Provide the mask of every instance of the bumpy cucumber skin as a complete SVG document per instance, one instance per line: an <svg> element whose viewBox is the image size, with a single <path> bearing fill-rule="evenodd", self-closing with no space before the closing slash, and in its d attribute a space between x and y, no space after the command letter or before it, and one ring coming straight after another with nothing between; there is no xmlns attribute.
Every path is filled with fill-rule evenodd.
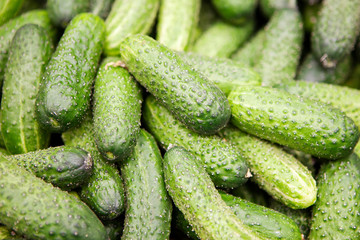
<svg viewBox="0 0 360 240"><path fill-rule="evenodd" d="M324 0L316 21L312 34L311 41L312 48L317 60L321 62L323 66L328 68L335 67L339 61L351 52L354 47L356 40L360 30L360 1L348 0L344 0L340 1L336 0Z"/></svg>
<svg viewBox="0 0 360 240"><path fill-rule="evenodd" d="M141 88L135 80L126 69L116 65L121 60L116 57L109 57L104 59L98 71L95 81L93 99L93 119L95 140L100 153L108 160L114 160L118 161L126 159L131 153L136 143L136 139L139 134L140 130L141 109L142 97Z"/></svg>
<svg viewBox="0 0 360 240"><path fill-rule="evenodd" d="M195 27L197 26L199 15L201 0L189 0L180 2L176 0L161 0L160 5L157 28L157 33L156 40L173 50L180 51L186 50L191 42Z"/></svg>
<svg viewBox="0 0 360 240"><path fill-rule="evenodd" d="M204 32L199 37L189 51L202 55L212 57L220 57L227 58L239 48L250 36L253 31L254 27L253 21L247 22L240 26L235 26L220 20L217 21L210 27Z"/></svg>
<svg viewBox="0 0 360 240"><path fill-rule="evenodd" d="M172 203L166 189L164 181L162 157L159 149L154 138L146 130L141 130L133 153L121 166L121 171L124 183L126 194L126 205L124 229L123 234L121 239L152 239L156 240L165 239L169 239L170 231L172 208Z"/></svg>
<svg viewBox="0 0 360 240"><path fill-rule="evenodd" d="M22 167L36 176L64 190L70 190L80 186L89 179L93 171L93 163L89 153L79 148L64 146L59 146L22 154L5 156L11 161Z"/></svg>
<svg viewBox="0 0 360 240"><path fill-rule="evenodd" d="M232 123L241 130L273 142L298 150L305 152L317 157L328 159L336 159L344 157L350 154L359 139L359 130L351 118L348 117L338 109L329 106L320 102L298 97L283 90L273 88L261 87L251 87L246 86L238 88L230 93L228 98L232 109Z"/></svg>
<svg viewBox="0 0 360 240"><path fill-rule="evenodd" d="M65 28L71 20L73 18L78 14L89 11L89 0L48 0L46 4L46 7L50 17L53 24L59 27Z"/></svg>
<svg viewBox="0 0 360 240"><path fill-rule="evenodd" d="M246 175L248 170L248 166L243 157L235 148L228 143L222 140L217 136L213 135L209 136L200 135L188 129L171 115L169 111L158 103L153 96L149 96L145 101L143 109L143 121L147 128L164 149L167 149L171 144L180 146L191 152L205 168L216 186L226 188L233 188L238 186L247 181Z"/></svg>
<svg viewBox="0 0 360 240"><path fill-rule="evenodd" d="M151 29L154 23L158 10L160 4L160 0L134 0L130 1L116 0L113 4L110 12L105 22L106 26L106 38L105 42L104 51L106 55L119 55L119 48L120 44L127 36L137 34L147 34Z"/></svg>
<svg viewBox="0 0 360 240"><path fill-rule="evenodd" d="M193 155L181 147L174 146L164 154L164 171L165 183L169 194L175 204L184 215L194 229L199 238L204 239L266 239L264 236L254 231L240 220L236 216L225 203L216 189L209 176Z"/></svg>
<svg viewBox="0 0 360 240"><path fill-rule="evenodd" d="M81 187L80 196L83 201L103 220L109 220L114 219L124 212L124 193L123 182L117 169L117 166L106 161L101 155L96 146L94 138L93 126L91 117L87 116L83 123L78 128L74 128L63 133L62 138L66 146L79 147L90 153L93 160L94 169L92 175L86 184Z"/></svg>
<svg viewBox="0 0 360 240"><path fill-rule="evenodd" d="M37 119L44 128L54 132L62 132L81 123L85 116L90 106L91 88L97 69L97 65L101 55L105 31L104 21L99 17L90 13L80 13L68 25L60 41L45 70L36 101L37 113Z"/></svg>
<svg viewBox="0 0 360 240"><path fill-rule="evenodd" d="M229 59L223 58L215 58L204 56L198 54L187 52L179 52L180 56L197 71L201 72L203 75L211 81L225 93L225 95L228 95L232 89L239 85L242 86L242 85L261 86L261 79L258 73L254 71L250 68L245 65Z"/></svg>
<svg viewBox="0 0 360 240"><path fill-rule="evenodd" d="M24 1L25 0L5 0L0 2L0 26L2 25L17 14L21 8Z"/></svg>
<svg viewBox="0 0 360 240"><path fill-rule="evenodd" d="M316 200L316 195L317 191L315 179L312 176L311 172L296 159L292 155L285 152L279 147L268 142L242 132L234 127L227 127L218 134L223 137L238 149L246 159L253 175L251 179L270 195L293 209L306 208L314 204Z"/></svg>
<svg viewBox="0 0 360 240"><path fill-rule="evenodd" d="M50 183L46 183L25 170L19 167L2 156L0 156L0 204L0 214L1 222L18 233L34 239L106 239L106 231L102 223L90 209L81 201L65 192L53 187Z"/></svg>
<svg viewBox="0 0 360 240"><path fill-rule="evenodd" d="M33 151L47 147L50 138L50 134L40 126L36 119L35 101L39 88L41 77L45 69L45 66L49 60L52 52L48 35L43 28L33 24L27 24L18 29L10 45L7 66L5 71L1 103L1 133L7 150L13 154L18 154Z"/></svg>
<svg viewBox="0 0 360 240"><path fill-rule="evenodd" d="M248 0L244 1L230 0L213 0L211 1L214 6L214 7L220 15L223 18L230 22L234 24L240 24L242 23L251 17L254 13L257 6L257 0Z"/></svg>
<svg viewBox="0 0 360 240"><path fill-rule="evenodd" d="M0 87L3 81L6 64L8 56L8 50L13 37L19 28L26 24L36 24L44 28L49 35L52 40L56 34L56 30L53 26L46 10L34 10L25 13L7 22L0 27Z"/></svg>
<svg viewBox="0 0 360 240"><path fill-rule="evenodd" d="M319 190L316 204L313 209L313 213L309 238L310 240L321 239L359 239L360 237L359 219L360 213L358 206L360 199L360 159L355 153L346 158L324 164L321 168L317 179Z"/></svg>
<svg viewBox="0 0 360 240"><path fill-rule="evenodd" d="M101 17L102 19L106 19L111 9L114 0L90 0L90 12Z"/></svg>
<svg viewBox="0 0 360 240"><path fill-rule="evenodd" d="M296 0L259 0L259 4L262 11L265 15L265 16L270 17L278 10L285 9L297 9L297 5Z"/></svg>

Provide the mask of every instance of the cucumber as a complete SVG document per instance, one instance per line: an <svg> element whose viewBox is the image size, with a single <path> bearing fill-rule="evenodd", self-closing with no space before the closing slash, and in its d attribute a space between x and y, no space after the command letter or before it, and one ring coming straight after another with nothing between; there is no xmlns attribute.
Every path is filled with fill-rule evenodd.
<svg viewBox="0 0 360 240"><path fill-rule="evenodd" d="M19 166L32 173L36 176L64 190L70 190L80 186L88 180L93 172L93 162L89 153L79 148L63 146L58 146L23 154L11 155L5 157Z"/></svg>
<svg viewBox="0 0 360 240"><path fill-rule="evenodd" d="M333 0L324 0L317 18L311 38L311 43L312 49L318 61L321 62L324 67L329 68L335 67L339 61L340 61L353 50L356 40L360 30L360 1L346 0L341 1Z"/></svg>
<svg viewBox="0 0 360 240"><path fill-rule="evenodd" d="M360 213L358 206L360 199L360 159L356 154L352 154L348 157L336 161L327 163L321 166L317 181L319 190L317 200L313 210L309 239L360 239L359 219Z"/></svg>
<svg viewBox="0 0 360 240"><path fill-rule="evenodd" d="M6 226L0 225L0 240L25 240L25 238L17 235L15 232L7 228Z"/></svg>
<svg viewBox="0 0 360 240"><path fill-rule="evenodd" d="M18 13L21 8L23 4L24 0L5 0L0 2L0 26L12 18Z"/></svg>
<svg viewBox="0 0 360 240"><path fill-rule="evenodd" d="M243 199L256 204L259 205L267 207L268 206L268 202L269 196L264 190L260 189L258 185L252 181L248 181L248 182L244 184L239 187L232 189L230 193L234 196L239 197Z"/></svg>
<svg viewBox="0 0 360 240"><path fill-rule="evenodd" d="M135 149L131 156L121 165L121 171L124 182L127 202L126 203L125 220L123 234L121 239L169 239L172 208L172 202L167 193L164 181L162 157L155 140L151 135L144 130L141 130Z"/></svg>
<svg viewBox="0 0 360 240"><path fill-rule="evenodd" d="M302 12L302 16L304 25L304 28L305 32L311 34L314 28L321 5L322 4L315 1L310 0L308 3L305 3L305 7L304 5Z"/></svg>
<svg viewBox="0 0 360 240"><path fill-rule="evenodd" d="M90 13L83 13L78 15L70 22L60 40L57 47L48 64L44 73L36 101L37 118L40 124L46 129L53 132L62 132L72 127L79 125L84 118L90 106L91 87L97 70L97 65L101 55L105 31L103 20L99 17Z"/></svg>
<svg viewBox="0 0 360 240"><path fill-rule="evenodd" d="M47 0L46 8L53 23L55 25L62 28L65 28L72 19L73 18L77 15L81 13L89 11L89 1L91 0Z"/></svg>
<svg viewBox="0 0 360 240"><path fill-rule="evenodd" d="M124 160L130 155L136 143L136 139L140 131L141 107L142 99L141 88L126 69L119 66L120 59L116 57L109 57L104 59L98 71L95 81L93 99L93 113L94 135L97 147L102 155L108 160Z"/></svg>
<svg viewBox="0 0 360 240"><path fill-rule="evenodd" d="M233 127L228 127L219 132L220 135L236 147L239 152L244 156L248 163L253 175L252 180L256 183L271 196L288 206L295 209L306 208L314 204L316 200L316 193L317 191L315 179L312 177L311 172L296 159L292 155L285 152L280 148L275 145L240 131Z"/></svg>
<svg viewBox="0 0 360 240"><path fill-rule="evenodd" d="M282 9L297 9L297 5L296 0L259 0L260 9L266 17L272 17L272 16L274 13L275 12Z"/></svg>
<svg viewBox="0 0 360 240"><path fill-rule="evenodd" d="M106 55L119 55L119 48L120 44L127 36L137 34L145 34L149 33L154 23L157 13L159 6L160 0L134 0L130 1L116 0L113 4L110 12L105 22L106 26L106 38L105 42L104 51Z"/></svg>
<svg viewBox="0 0 360 240"><path fill-rule="evenodd" d="M101 17L102 19L106 19L112 7L114 0L89 0L90 2L90 12Z"/></svg>
<svg viewBox="0 0 360 240"><path fill-rule="evenodd" d="M121 237L123 230L124 224L124 220L123 216L121 216L117 218L112 220L107 221L103 221L105 227L109 238L108 240L119 240Z"/></svg>
<svg viewBox="0 0 360 240"><path fill-rule="evenodd" d="M198 37L194 44L188 51L211 57L220 57L227 58L240 47L243 43L247 41L254 29L254 22L250 21L238 26L233 25L220 20L218 20L210 27Z"/></svg>
<svg viewBox="0 0 360 240"><path fill-rule="evenodd" d="M157 27L157 31L156 40L173 50L182 51L186 49L191 42L193 34L198 23L201 0L189 0L180 2L176 0L160 0L160 6Z"/></svg>
<svg viewBox="0 0 360 240"><path fill-rule="evenodd" d="M80 194L80 198L95 212L97 216L103 220L109 220L114 219L124 212L124 192L123 183L116 165L110 163L103 159L96 146L93 129L92 117L88 115L80 126L62 133L62 138L66 146L79 147L90 153L93 160L93 173L87 183L81 187Z"/></svg>
<svg viewBox="0 0 360 240"><path fill-rule="evenodd" d="M145 101L143 108L143 121L146 127L164 149L168 148L172 145L176 145L181 146L192 153L205 168L216 186L226 188L234 188L246 182L248 178L248 166L241 154L232 146L215 135L205 136L194 132L188 129L171 115L169 111L158 103L153 96L149 96Z"/></svg>
<svg viewBox="0 0 360 240"><path fill-rule="evenodd" d="M232 109L232 123L241 130L265 139L312 155L316 157L328 159L336 159L344 157L350 154L359 139L359 130L352 119L348 117L338 109L332 107L317 101L298 97L283 90L265 87L252 87L244 86L238 88L231 92L228 98Z"/></svg>
<svg viewBox="0 0 360 240"><path fill-rule="evenodd" d="M193 228L200 239L249 239L253 240L260 239L267 239L265 236L254 231L240 220L236 216L223 200L205 170L193 155L181 147L174 146L164 154L164 173L166 188L174 203L184 215L186 219Z"/></svg>
<svg viewBox="0 0 360 240"><path fill-rule="evenodd" d="M185 218L181 211L176 207L174 207L173 212L172 220L173 222L173 226L178 230L184 234L190 239L194 239L195 240L199 239L197 235L189 223Z"/></svg>
<svg viewBox="0 0 360 240"><path fill-rule="evenodd" d="M136 79L143 86L152 94L179 120L189 128L197 132L204 134L212 134L226 125L230 117L231 113L226 97L222 91L197 72L172 50L154 40L150 37L142 35L134 35L126 38L121 44L121 55L122 59L129 71Z"/></svg>
<svg viewBox="0 0 360 240"><path fill-rule="evenodd" d="M254 15L256 7L257 7L257 0L235 1L237 0L213 0L211 1L219 15L226 20L234 24L240 24L248 20Z"/></svg>
<svg viewBox="0 0 360 240"><path fill-rule="evenodd" d="M90 209L81 201L65 192L53 187L50 183L46 183L20 167L6 159L4 156L0 156L0 216L1 222L9 228L20 234L32 239L93 239L95 240L106 239L106 231L102 223Z"/></svg>
<svg viewBox="0 0 360 240"><path fill-rule="evenodd" d="M239 85L248 85L257 86L261 85L261 79L258 73L253 70L245 65L225 58L215 58L204 56L198 54L187 52L179 52L180 56L197 71L201 72L203 75L211 81L227 95L229 94L232 89Z"/></svg>
<svg viewBox="0 0 360 240"><path fill-rule="evenodd" d="M36 119L36 111L35 102L43 72L45 71L45 67L50 58L52 52L48 35L42 27L34 24L27 24L18 29L10 45L7 66L5 71L1 101L1 133L7 150L13 154L19 154L37 150L47 147L50 139L50 134L40 126Z"/></svg>

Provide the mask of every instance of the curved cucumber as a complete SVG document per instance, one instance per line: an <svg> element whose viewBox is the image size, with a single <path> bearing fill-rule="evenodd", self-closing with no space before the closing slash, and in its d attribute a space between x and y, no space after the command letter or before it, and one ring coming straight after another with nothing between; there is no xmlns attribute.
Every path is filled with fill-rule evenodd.
<svg viewBox="0 0 360 240"><path fill-rule="evenodd" d="M137 80L142 85L162 103L176 118L182 122L189 128L197 132L204 134L212 134L226 125L230 117L231 113L226 97L223 92L197 72L192 69L184 60L173 51L148 36L140 35L133 35L125 39L121 44L121 56L127 67Z"/></svg>
<svg viewBox="0 0 360 240"><path fill-rule="evenodd" d="M104 59L98 71L95 81L93 99L93 116L95 141L100 152L107 160L124 160L130 155L136 143L136 139L140 131L141 107L142 97L141 92L141 88L127 70L117 65L121 59L114 57Z"/></svg>
<svg viewBox="0 0 360 240"><path fill-rule="evenodd" d="M121 165L121 172L124 180L124 184L126 195L126 202L125 221L122 239L169 239L172 208L172 203L167 193L164 181L162 157L155 140L151 135L144 130L141 130L135 149L131 156Z"/></svg>
<svg viewBox="0 0 360 240"><path fill-rule="evenodd" d="M40 126L36 119L36 113L35 102L39 89L40 81L46 65L52 53L49 38L44 29L34 24L26 24L17 31L10 45L7 66L5 71L1 103L1 133L7 150L13 154L18 154L41 149L47 147L50 138L50 134Z"/></svg>
<svg viewBox="0 0 360 240"><path fill-rule="evenodd" d="M4 156L0 156L0 193L0 216L1 222L18 233L32 239L91 239L95 240L106 239L106 231L102 223L90 209L82 202L75 197L47 183L8 160Z"/></svg>
<svg viewBox="0 0 360 240"><path fill-rule="evenodd" d="M0 26L2 25L17 14L21 8L23 4L24 0L5 0L0 2Z"/></svg>
<svg viewBox="0 0 360 240"><path fill-rule="evenodd" d="M78 148L63 146L53 147L23 154L11 155L5 156L11 161L22 167L36 176L43 179L45 182L49 182L58 187L65 190L70 190L80 186L88 180L93 172L93 162L90 155L84 150Z"/></svg>
<svg viewBox="0 0 360 240"><path fill-rule="evenodd" d="M209 176L193 155L188 152L184 148L175 146L166 152L164 156L164 173L166 186L169 194L175 204L184 215L186 220L190 223L200 239L227 239L243 239L245 240L268 239L263 235L254 231L240 220L236 216L223 200L213 184Z"/></svg>
<svg viewBox="0 0 360 240"><path fill-rule="evenodd" d="M244 1L230 0L212 0L211 2L216 10L221 16L221 17L230 22L234 24L240 24L250 19L253 15L257 6L257 0L248 0Z"/></svg>
<svg viewBox="0 0 360 240"><path fill-rule="evenodd" d="M205 168L215 185L219 187L230 188L236 187L247 181L248 166L244 159L233 146L214 135L206 136L198 134L188 129L171 115L164 107L157 103L154 97L150 96L145 101L143 109L143 120L147 128L152 134L164 149L166 149L171 145L177 145L183 147L192 153Z"/></svg>
<svg viewBox="0 0 360 240"><path fill-rule="evenodd" d="M54 132L61 132L80 124L89 108L90 104L91 88L97 69L97 65L101 55L105 29L103 20L99 17L90 13L83 13L78 15L70 22L61 38L59 43L46 68L36 101L37 113L37 119L44 128Z"/></svg>
<svg viewBox="0 0 360 240"><path fill-rule="evenodd" d="M301 98L279 89L263 87L249 87L245 86L238 88L231 92L228 98L232 109L232 123L241 130L265 139L321 158L332 159L342 158L350 154L359 139L359 130L353 121L338 109L329 106L319 102Z"/></svg>

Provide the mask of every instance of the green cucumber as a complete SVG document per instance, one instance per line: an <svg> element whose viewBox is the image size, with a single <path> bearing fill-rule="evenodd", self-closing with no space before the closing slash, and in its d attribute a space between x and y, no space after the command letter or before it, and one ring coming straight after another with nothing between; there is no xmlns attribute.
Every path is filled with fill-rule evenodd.
<svg viewBox="0 0 360 240"><path fill-rule="evenodd" d="M285 152L279 147L266 141L257 138L240 131L233 127L227 127L220 132L219 134L237 148L237 149L246 159L253 175L252 180L256 183L271 196L288 206L295 209L306 208L314 204L316 200L316 194L317 190L315 180L312 176L311 172L294 157L292 155Z"/></svg>
<svg viewBox="0 0 360 240"><path fill-rule="evenodd" d="M102 155L108 160L124 160L130 155L136 143L136 139L140 131L141 107L142 97L141 88L127 70L119 66L120 59L116 57L109 57L104 59L98 71L95 81L93 99L93 111L94 135L97 147Z"/></svg>
<svg viewBox="0 0 360 240"><path fill-rule="evenodd" d="M323 103L299 97L280 89L265 87L252 87L244 86L238 88L231 92L228 98L232 111L232 123L241 130L265 139L312 155L318 157L328 159L335 159L344 157L350 154L359 139L359 130L351 118L347 117L344 113L337 109Z"/></svg>
<svg viewBox="0 0 360 240"><path fill-rule="evenodd" d="M223 58L214 58L200 55L188 52L179 52L180 56L183 57L186 62L192 66L195 70L200 72L211 81L227 95L229 94L232 89L239 85L248 85L257 86L261 85L261 79L258 73L253 70L245 65L229 59Z"/></svg>
<svg viewBox="0 0 360 240"><path fill-rule="evenodd" d="M339 1L337 0L324 0L316 21L311 38L311 43L312 49L318 61L321 62L324 67L329 68L335 67L339 61L340 61L353 50L356 40L360 30L360 1L346 0Z"/></svg>
<svg viewBox="0 0 360 240"><path fill-rule="evenodd" d="M116 0L113 4L110 12L105 22L106 26L106 38L105 42L104 51L106 55L119 55L119 48L120 44L127 36L137 34L145 34L149 33L154 23L157 13L159 6L160 0L134 0L130 1Z"/></svg>
<svg viewBox="0 0 360 240"><path fill-rule="evenodd" d="M244 1L230 0L213 0L211 1L214 6L214 7L221 17L230 22L234 24L240 24L248 20L254 15L256 7L257 7L257 0L248 0Z"/></svg>
<svg viewBox="0 0 360 240"><path fill-rule="evenodd" d="M197 132L204 134L212 134L226 125L231 115L230 107L224 93L200 74L194 70L174 51L159 43L150 37L142 35L134 35L126 38L121 44L121 57L130 73L135 77L137 81L147 89L152 94L179 120L189 128Z"/></svg>
<svg viewBox="0 0 360 240"><path fill-rule="evenodd" d="M23 4L24 0L4 0L0 2L0 26L12 18L18 13L21 8Z"/></svg>
<svg viewBox="0 0 360 240"><path fill-rule="evenodd" d="M296 0L259 0L259 4L261 9L265 16L270 17L277 11L283 9L297 9L297 5Z"/></svg>
<svg viewBox="0 0 360 240"><path fill-rule="evenodd" d="M268 202L269 196L264 190L260 189L258 185L252 181L249 181L239 187L232 189L230 193L234 196L239 197L250 202L263 206L267 207L268 206Z"/></svg>
<svg viewBox="0 0 360 240"><path fill-rule="evenodd" d="M254 231L240 220L236 216L223 200L205 170L193 155L181 147L174 146L164 154L164 172L165 182L168 192L174 203L184 215L186 219L193 228L200 239L249 239L253 240L260 239L267 239L265 236Z"/></svg>
<svg viewBox="0 0 360 240"><path fill-rule="evenodd" d="M39 122L44 128L54 132L62 132L72 127L79 125L85 116L90 106L91 88L97 69L97 65L101 55L105 31L103 20L99 17L90 13L83 13L78 15L70 22L61 38L59 43L46 68L36 101L37 113L37 118Z"/></svg>
<svg viewBox="0 0 360 240"><path fill-rule="evenodd" d="M89 115L78 128L74 128L63 133L62 138L66 146L79 147L90 153L93 160L93 173L87 183L81 187L80 196L83 201L103 220L109 220L114 219L124 212L124 194L123 183L116 165L110 163L103 159L96 146L93 129L92 118Z"/></svg>
<svg viewBox="0 0 360 240"><path fill-rule="evenodd" d="M172 208L172 202L167 193L164 181L162 157L155 140L151 135L144 130L141 130L135 149L131 156L121 165L121 171L124 181L124 185L127 199L126 203L125 220L123 234L121 239L169 239Z"/></svg>
<svg viewBox="0 0 360 240"><path fill-rule="evenodd" d="M10 45L7 66L5 71L1 101L1 133L7 150L13 154L19 154L37 150L47 147L50 139L50 134L40 126L36 119L36 108L35 103L38 92L41 79L43 73L52 53L51 46L48 35L42 27L34 24L27 24L18 29Z"/></svg>
<svg viewBox="0 0 360 240"><path fill-rule="evenodd" d="M198 37L194 44L189 50L191 52L197 53L201 55L212 57L220 57L227 58L240 47L243 43L247 41L254 29L254 22L252 21L246 22L242 25L238 26L233 25L220 20L218 20L210 27Z"/></svg>
<svg viewBox="0 0 360 240"><path fill-rule="evenodd" d="M33 239L93 239L95 240L106 239L106 231L102 223L90 209L82 202L75 197L47 183L8 160L4 156L0 156L0 216L1 222L9 228L20 234Z"/></svg>
<svg viewBox="0 0 360 240"><path fill-rule="evenodd" d="M157 28L157 33L156 40L173 50L182 51L186 49L191 42L195 27L197 26L199 15L201 0L189 0L180 2L176 0L161 0L160 5Z"/></svg>
<svg viewBox="0 0 360 240"><path fill-rule="evenodd" d="M358 205L360 201L360 158L355 154L351 154L349 157L337 160L337 161L326 163L322 165L317 179L319 191L316 203L313 209L310 234L309 237L310 240L323 239L360 239L360 233L359 222L360 211Z"/></svg>
<svg viewBox="0 0 360 240"><path fill-rule="evenodd" d="M106 19L112 7L114 0L90 0L89 6L90 10L90 12L101 17L102 19Z"/></svg>
<svg viewBox="0 0 360 240"><path fill-rule="evenodd" d="M58 187L65 190L70 190L80 186L88 180L93 172L93 162L89 153L81 149L67 146L58 146L23 154L11 155L5 157L19 166L32 173L36 176L43 179L45 182L49 182Z"/></svg>
<svg viewBox="0 0 360 240"><path fill-rule="evenodd" d="M149 96L145 101L143 108L143 121L146 127L164 149L169 148L171 144L181 146L192 153L205 168L216 186L226 188L234 188L246 182L248 177L248 166L241 154L231 145L215 135L205 136L194 132L188 129L171 115L169 111L158 103L153 96Z"/></svg>

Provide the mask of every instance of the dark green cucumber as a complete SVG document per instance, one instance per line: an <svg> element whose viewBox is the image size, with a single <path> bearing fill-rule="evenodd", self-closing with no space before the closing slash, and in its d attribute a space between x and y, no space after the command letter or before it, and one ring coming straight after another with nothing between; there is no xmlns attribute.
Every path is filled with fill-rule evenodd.
<svg viewBox="0 0 360 240"><path fill-rule="evenodd" d="M158 11L160 0L134 0L130 1L116 0L113 4L110 12L105 22L106 26L106 38L105 42L104 51L106 55L119 55L119 48L120 44L127 36L137 34L145 34L149 33L153 25Z"/></svg>
<svg viewBox="0 0 360 240"><path fill-rule="evenodd" d="M52 183L53 185L65 190L70 190L80 186L88 180L93 172L93 162L89 153L79 148L64 146L58 146L23 154L11 155L6 156L6 158L32 173L36 176L43 179L46 182Z"/></svg>
<svg viewBox="0 0 360 240"><path fill-rule="evenodd" d="M81 201L58 188L53 187L50 183L47 183L8 160L4 156L0 156L0 216L1 222L9 228L20 234L33 239L93 239L95 240L106 239L106 231L102 223L90 209Z"/></svg>
<svg viewBox="0 0 360 240"><path fill-rule="evenodd" d="M234 24L240 24L250 19L253 15L257 6L257 1L255 0L240 1L234 0L213 0L211 1L214 6L214 7L221 17L230 22Z"/></svg>
<svg viewBox="0 0 360 240"><path fill-rule="evenodd" d="M93 160L93 173L87 183L81 187L80 196L83 201L90 206L90 207L101 219L106 220L114 219L124 212L124 194L123 183L116 165L110 163L103 159L96 146L94 138L93 126L91 117L89 115L78 128L74 128L62 134L62 138L65 144L66 145L75 147L79 147L89 152Z"/></svg>
<svg viewBox="0 0 360 240"><path fill-rule="evenodd" d="M159 149L154 138L144 130L141 130L135 149L131 156L121 165L121 172L124 180L124 184L126 195L126 203L125 220L123 234L121 239L169 239L172 208L172 203L167 193L164 181L162 157Z"/></svg>
<svg viewBox="0 0 360 240"><path fill-rule="evenodd" d="M1 101L1 133L7 150L13 154L19 154L37 150L47 147L49 142L50 134L40 126L36 119L36 108L35 103L38 92L41 79L43 73L52 53L50 40L47 34L43 28L34 24L27 24L18 29L10 45L7 66L5 71Z"/></svg>
<svg viewBox="0 0 360 240"><path fill-rule="evenodd" d="M81 13L89 11L89 1L91 0L47 0L46 8L53 23L55 25L59 27L65 28L72 19L73 18L77 15Z"/></svg>
<svg viewBox="0 0 360 240"><path fill-rule="evenodd" d="M359 222L360 211L358 206L360 201L360 159L355 153L346 158L324 164L321 168L317 179L319 191L318 194L317 201L313 209L310 234L309 237L310 240L323 239L360 239L360 233Z"/></svg>
<svg viewBox="0 0 360 240"><path fill-rule="evenodd" d="M190 43L191 43L192 37L198 22L201 0L189 0L185 1L169 0L161 0L159 12L157 27L157 33L156 40L173 50L181 51L186 50Z"/></svg>
<svg viewBox="0 0 360 240"><path fill-rule="evenodd" d="M219 187L230 188L236 187L247 181L248 166L243 157L235 148L215 135L206 136L198 134L188 129L171 115L169 111L158 103L153 96L149 96L145 101L143 109L143 121L147 128L152 134L164 149L166 149L171 145L176 145L181 146L192 153L205 168L215 185Z"/></svg>
<svg viewBox="0 0 360 240"><path fill-rule="evenodd" d="M223 200L205 170L193 155L181 147L174 146L164 154L164 174L166 186L169 194L175 204L184 215L186 219L193 228L200 239L249 239L253 240L260 239L267 239L265 236L254 231L240 220L236 216Z"/></svg>
<svg viewBox="0 0 360 240"><path fill-rule="evenodd" d="M90 12L101 17L101 18L106 19L111 9L114 0L90 0Z"/></svg>
<svg viewBox="0 0 360 240"><path fill-rule="evenodd" d="M121 237L123 231L124 223L124 218L122 214L121 216L115 219L107 221L103 221L105 227L109 238L108 240L119 240Z"/></svg>
<svg viewBox="0 0 360 240"><path fill-rule="evenodd" d="M104 59L98 71L95 81L93 99L93 116L95 141L100 152L107 160L124 160L130 155L136 143L136 139L140 131L141 108L142 98L141 88L127 70L119 66L120 59L115 56Z"/></svg>
<svg viewBox="0 0 360 240"><path fill-rule="evenodd" d="M294 157L284 151L279 147L266 141L257 138L240 131L233 127L227 127L220 132L219 134L236 147L239 152L244 156L248 163L253 175L251 179L270 195L293 209L306 208L314 204L316 200L316 194L317 190L315 180L312 176L311 172Z"/></svg>
<svg viewBox="0 0 360 240"><path fill-rule="evenodd" d="M321 62L324 67L329 68L335 67L339 61L340 61L353 50L356 40L360 30L360 1L348 0L344 0L340 1L336 0L324 0L316 21L313 32L312 31L311 43L312 49L319 62Z"/></svg>
<svg viewBox="0 0 360 240"><path fill-rule="evenodd" d="M4 0L0 2L0 26L12 18L18 13L21 8L24 1L25 0Z"/></svg>
<svg viewBox="0 0 360 240"><path fill-rule="evenodd" d="M105 31L103 20L99 17L90 13L83 13L78 15L70 22L61 38L59 43L46 68L36 101L37 111L37 119L44 128L55 132L62 132L81 123L87 112L90 106L91 88L97 69L97 65L101 55Z"/></svg>
<svg viewBox="0 0 360 240"><path fill-rule="evenodd" d="M274 13L275 12L282 9L297 9L297 5L296 0L259 0L259 4L262 11L267 17L272 17L272 16Z"/></svg>
<svg viewBox="0 0 360 240"><path fill-rule="evenodd" d="M231 92L228 98L232 111L232 123L240 129L249 133L265 139L312 155L318 157L328 159L335 159L344 157L350 154L359 139L359 130L352 119L348 117L340 110L320 102L298 97L283 90L265 87L252 87L244 86L238 88Z"/></svg>
<svg viewBox="0 0 360 240"><path fill-rule="evenodd" d="M232 89L239 85L248 85L257 86L261 85L261 79L258 73L253 70L245 65L229 59L223 58L214 58L188 52L179 52L180 56L183 57L186 62L192 66L195 70L200 72L211 81L225 93L225 95L228 95Z"/></svg>
<svg viewBox="0 0 360 240"><path fill-rule="evenodd" d="M222 57L227 58L239 48L243 43L247 41L254 29L254 21L245 22L243 25L237 26L227 23L221 20L217 21L210 27L196 40L194 44L189 50L189 51L197 53L201 55L212 57Z"/></svg>
<svg viewBox="0 0 360 240"><path fill-rule="evenodd" d="M231 115L230 107L224 93L199 73L197 72L172 50L154 40L148 36L140 35L133 35L125 39L121 44L121 57L129 71L136 79L142 85L152 94L179 120L189 128L197 132L204 134L212 134L226 125Z"/></svg>
<svg viewBox="0 0 360 240"><path fill-rule="evenodd" d="M264 190L260 189L258 185L252 181L248 181L248 182L238 187L231 190L231 194L234 196L239 197L243 199L259 205L267 207L268 206L268 202L269 196Z"/></svg>

